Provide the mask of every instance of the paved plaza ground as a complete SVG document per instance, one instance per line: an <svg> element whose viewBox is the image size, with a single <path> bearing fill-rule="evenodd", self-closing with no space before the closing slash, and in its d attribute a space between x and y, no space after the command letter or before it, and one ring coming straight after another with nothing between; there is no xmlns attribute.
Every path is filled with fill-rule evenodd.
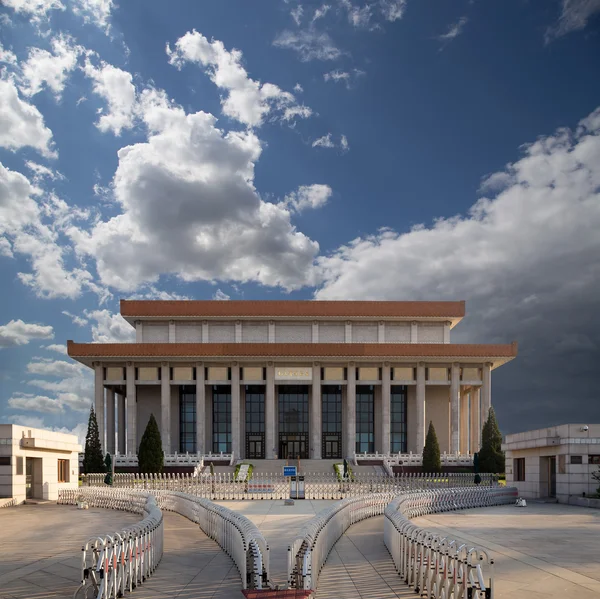
<svg viewBox="0 0 600 599"><path fill-rule="evenodd" d="M427 516L415 519L415 524L490 550L495 560L495 599L551 599L598 599L600 595L600 510L571 506L528 502L527 508L518 508L512 505L483 508Z"/></svg>

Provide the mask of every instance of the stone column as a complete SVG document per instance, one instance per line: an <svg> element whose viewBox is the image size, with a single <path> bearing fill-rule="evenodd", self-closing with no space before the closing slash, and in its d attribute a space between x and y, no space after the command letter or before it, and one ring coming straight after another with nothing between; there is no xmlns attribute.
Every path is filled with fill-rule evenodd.
<svg viewBox="0 0 600 599"><path fill-rule="evenodd" d="M347 369L347 392L346 396L347 404L346 414L347 424L347 431L346 454L350 459L354 456L356 449L356 368L354 363L349 363Z"/></svg>
<svg viewBox="0 0 600 599"><path fill-rule="evenodd" d="M161 430L162 448L165 455L172 453L171 442L171 396L170 373L170 368L168 363L162 363L161 368Z"/></svg>
<svg viewBox="0 0 600 599"><path fill-rule="evenodd" d="M196 449L198 453L203 454L206 452L205 439L205 431L206 427L205 423L206 417L206 401L205 378L205 371L203 363L197 363L196 366Z"/></svg>
<svg viewBox="0 0 600 599"><path fill-rule="evenodd" d="M391 416L391 375L389 363L385 363L382 369L381 394L382 399L381 424L381 437L382 441L381 446L381 450L383 454L390 454Z"/></svg>
<svg viewBox="0 0 600 599"><path fill-rule="evenodd" d="M469 444L470 440L469 433L469 399L468 392L463 388L460 393L460 450L461 454L469 454Z"/></svg>
<svg viewBox="0 0 600 599"><path fill-rule="evenodd" d="M481 440L480 417L480 387L471 387L470 393L471 415L471 453L479 452Z"/></svg>
<svg viewBox="0 0 600 599"><path fill-rule="evenodd" d="M126 452L129 454L137 454L137 409L136 396L135 373L135 368L133 362L128 362L126 369L127 420L127 441Z"/></svg>
<svg viewBox="0 0 600 599"><path fill-rule="evenodd" d="M481 431L484 425L487 420L489 411L491 406L491 363L487 363L483 365L482 374L481 399L481 413L480 417L481 425Z"/></svg>
<svg viewBox="0 0 600 599"><path fill-rule="evenodd" d="M460 451L460 409L459 404L460 382L460 371L459 364L453 363L451 369L450 402L450 424L451 436L450 451L455 454Z"/></svg>
<svg viewBox="0 0 600 599"><path fill-rule="evenodd" d="M104 369L101 363L98 362L94 364L95 376L95 406L94 408L98 427L101 446L104 454L106 446L105 438L106 438L105 416L104 401Z"/></svg>
<svg viewBox="0 0 600 599"><path fill-rule="evenodd" d="M311 428L311 437L312 459L321 459L322 453L322 405L321 382L321 369L319 363L313 363L312 395Z"/></svg>
<svg viewBox="0 0 600 599"><path fill-rule="evenodd" d="M266 370L265 408L265 436L266 450L265 454L267 459L274 459L276 451L275 442L275 389L274 376L275 374L273 362L268 362Z"/></svg>
<svg viewBox="0 0 600 599"><path fill-rule="evenodd" d="M121 455L126 453L126 432L127 428L126 419L126 404L125 395L118 393L117 396L118 418L118 451Z"/></svg>
<svg viewBox="0 0 600 599"><path fill-rule="evenodd" d="M106 451L112 455L115 453L115 394L114 390L106 388L106 428L107 432Z"/></svg>
<svg viewBox="0 0 600 599"><path fill-rule="evenodd" d="M418 363L417 368L416 393L416 452L420 454L423 452L425 441L425 393L426 389L425 380L425 363Z"/></svg>
<svg viewBox="0 0 600 599"><path fill-rule="evenodd" d="M231 368L231 412L232 450L235 459L240 459L240 375L240 371L238 363L232 363Z"/></svg>

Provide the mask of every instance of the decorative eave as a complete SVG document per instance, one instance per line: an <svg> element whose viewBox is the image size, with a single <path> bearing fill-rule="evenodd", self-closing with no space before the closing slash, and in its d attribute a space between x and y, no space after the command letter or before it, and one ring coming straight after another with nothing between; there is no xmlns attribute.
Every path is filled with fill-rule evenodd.
<svg viewBox="0 0 600 599"><path fill-rule="evenodd" d="M231 319L290 320L376 320L380 319L408 321L412 320L447 321L454 327L465 316L465 301L350 301L302 300L120 300L120 314L132 325L138 320L198 320Z"/></svg>
<svg viewBox="0 0 600 599"><path fill-rule="evenodd" d="M67 344L68 356L88 366L98 361L110 362L119 361L154 362L158 360L181 361L235 361L242 360L247 362L272 360L295 361L327 361L331 362L352 361L390 361L399 362L408 361L480 363L490 363L495 369L517 356L517 343L507 344L449 344L323 343L127 343L120 344L78 343L69 340Z"/></svg>

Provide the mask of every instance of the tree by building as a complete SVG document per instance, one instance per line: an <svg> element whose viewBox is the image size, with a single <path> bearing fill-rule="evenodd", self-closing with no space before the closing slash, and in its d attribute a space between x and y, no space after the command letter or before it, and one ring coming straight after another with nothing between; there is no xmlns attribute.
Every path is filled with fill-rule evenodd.
<svg viewBox="0 0 600 599"><path fill-rule="evenodd" d="M494 409L490 407L488 418L483 427L481 448L479 454L479 471L487 473L504 473L505 469L505 458L504 453L501 448L502 438L495 415Z"/></svg>
<svg viewBox="0 0 600 599"><path fill-rule="evenodd" d="M436 473L441 472L441 460L439 444L433 423L430 421L423 454L422 466L423 472L430 473Z"/></svg>
<svg viewBox="0 0 600 599"><path fill-rule="evenodd" d="M162 472L164 464L164 454L162 448L162 442L160 432L155 417L151 414L139 446L138 455L139 473L158 473Z"/></svg>
<svg viewBox="0 0 600 599"><path fill-rule="evenodd" d="M85 474L96 473L105 473L104 462L97 421L93 406L92 405L88 422L88 428L86 436L84 453L83 468Z"/></svg>

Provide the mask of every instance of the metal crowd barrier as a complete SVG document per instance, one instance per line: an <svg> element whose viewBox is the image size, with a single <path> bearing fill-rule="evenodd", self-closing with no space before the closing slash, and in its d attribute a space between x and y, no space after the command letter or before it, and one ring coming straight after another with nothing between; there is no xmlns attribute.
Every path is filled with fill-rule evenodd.
<svg viewBox="0 0 600 599"><path fill-rule="evenodd" d="M408 493L397 497L385 508L384 531L384 542L393 560L397 571L417 594L433 599L463 598L476 599L491 599L493 590L493 559L485 550L467 545L459 541L430 532L411 523L410 519L428 514L452 510L514 503L518 490L513 487L503 488L466 488L432 490Z"/></svg>
<svg viewBox="0 0 600 599"><path fill-rule="evenodd" d="M83 487L77 490L60 490L58 504L75 504L82 500L86 501L90 507L97 507L143 513L147 502L151 500L162 510L175 512L198 524L205 534L217 542L232 559L238 568L242 582L242 588L261 589L268 585L269 575L269 550L268 543L255 525L242 515L223 506L216 505L209 500L181 492L171 491L117 488L107 487ZM85 559L99 559L93 550L91 555L86 554L87 544L84 548L83 580L85 572L102 565L103 561L87 563ZM162 515L161 513L160 534L160 547L162 556ZM117 595L93 595L103 599ZM119 554L127 562L127 554ZM133 589L139 580L133 579ZM97 576L90 582L94 585Z"/></svg>
<svg viewBox="0 0 600 599"><path fill-rule="evenodd" d="M273 499L284 499L290 496L290 481L280 473L262 474L254 474L248 481L235 481L232 473L203 474L196 476L189 474L150 474L118 473L113 476L113 488L132 488L149 491L160 490L177 491L214 500ZM361 496L367 493L391 492L396 494L406 491L440 488L471 487L493 487L498 485L498 476L493 474L481 474L481 481L479 485L475 485L475 476L471 473L410 473L391 476L374 473L354 473L351 478L340 481L335 473L305 473L305 499L341 499L346 497ZM105 474L89 474L84 476L83 486L107 487L104 482Z"/></svg>
<svg viewBox="0 0 600 599"><path fill-rule="evenodd" d="M150 577L158 565L163 553L163 517L154 497L150 494L131 491L100 489L69 490L60 490L58 503L74 505L83 500L90 506L128 511L144 515L143 519L138 523L110 535L105 535L89 539L82 547L82 569L81 584L74 595L75 599L93 597L97 599L110 599L120 597L127 591L131 591Z"/></svg>
<svg viewBox="0 0 600 599"><path fill-rule="evenodd" d="M347 498L320 512L302 528L288 549L288 584L289 588L306 589L315 588L318 577L332 548L349 526L366 518L382 514L385 508L394 496L389 493L376 493L362 497Z"/></svg>

